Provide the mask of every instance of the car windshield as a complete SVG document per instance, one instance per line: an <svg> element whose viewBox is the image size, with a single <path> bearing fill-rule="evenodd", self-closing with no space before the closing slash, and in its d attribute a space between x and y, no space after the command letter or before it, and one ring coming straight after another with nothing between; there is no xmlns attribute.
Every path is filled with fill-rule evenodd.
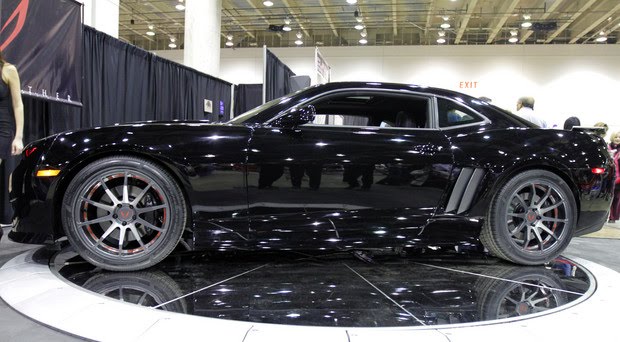
<svg viewBox="0 0 620 342"><path fill-rule="evenodd" d="M300 94L316 87L312 86L291 93L279 98L273 100L252 109L238 116L227 122L229 124L240 124L249 125L263 123L280 113L284 109L288 107L287 103Z"/></svg>

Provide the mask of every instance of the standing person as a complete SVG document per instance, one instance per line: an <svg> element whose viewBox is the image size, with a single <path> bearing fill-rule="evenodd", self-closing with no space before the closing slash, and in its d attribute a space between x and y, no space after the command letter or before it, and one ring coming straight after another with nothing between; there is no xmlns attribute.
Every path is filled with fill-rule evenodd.
<svg viewBox="0 0 620 342"><path fill-rule="evenodd" d="M580 126L581 124L579 119L580 118L572 116L574 117L569 117L564 123L564 130L573 130L571 129L575 126Z"/></svg>
<svg viewBox="0 0 620 342"><path fill-rule="evenodd" d="M610 138L609 149L612 154L615 163L616 171L616 178L615 182L614 195L611 206L610 210L609 223L615 223L619 219L620 211L620 162L619 164L620 154L619 150L620 146L620 130L612 134Z"/></svg>
<svg viewBox="0 0 620 342"><path fill-rule="evenodd" d="M594 127L599 127L603 129L597 133L601 136L603 138L605 138L606 135L608 130L608 126L606 123L602 122L598 122L594 124Z"/></svg>
<svg viewBox="0 0 620 342"><path fill-rule="evenodd" d="M547 128L547 124L545 120L535 114L534 109L534 105L535 101L533 97L522 97L518 99L516 107L518 112L515 114L537 125L542 128Z"/></svg>
<svg viewBox="0 0 620 342"><path fill-rule="evenodd" d="M11 155L17 155L21 153L23 149L23 126L24 122L23 105L21 95L21 85L16 67L5 60L0 50L0 73L1 77L0 88L0 163Z"/></svg>

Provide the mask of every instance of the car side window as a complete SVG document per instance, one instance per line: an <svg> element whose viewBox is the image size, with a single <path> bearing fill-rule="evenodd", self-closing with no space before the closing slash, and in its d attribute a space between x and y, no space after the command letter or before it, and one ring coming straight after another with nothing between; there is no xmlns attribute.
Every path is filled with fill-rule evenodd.
<svg viewBox="0 0 620 342"><path fill-rule="evenodd" d="M305 125L318 125L364 127L388 127L421 128L430 127L429 115L430 101L428 97L389 92L369 91L349 91L325 96L311 102L316 110L315 120Z"/></svg>
<svg viewBox="0 0 620 342"><path fill-rule="evenodd" d="M438 110L439 127L448 127L480 122L484 120L484 119L469 109L453 101L442 98L437 98Z"/></svg>

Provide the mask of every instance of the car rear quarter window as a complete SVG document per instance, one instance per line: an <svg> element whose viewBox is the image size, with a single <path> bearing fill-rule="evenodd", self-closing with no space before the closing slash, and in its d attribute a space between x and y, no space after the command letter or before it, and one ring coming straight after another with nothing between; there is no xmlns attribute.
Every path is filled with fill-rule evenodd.
<svg viewBox="0 0 620 342"><path fill-rule="evenodd" d="M457 126L470 124L484 121L484 118L475 112L466 107L461 105L454 101L443 98L437 98L438 112L439 127L441 128Z"/></svg>

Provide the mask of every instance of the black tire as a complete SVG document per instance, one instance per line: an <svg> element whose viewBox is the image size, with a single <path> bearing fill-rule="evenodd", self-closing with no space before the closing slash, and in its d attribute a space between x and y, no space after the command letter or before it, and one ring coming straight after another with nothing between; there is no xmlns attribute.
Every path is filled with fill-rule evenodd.
<svg viewBox="0 0 620 342"><path fill-rule="evenodd" d="M85 260L103 269L117 271L133 271L148 268L158 263L171 253L181 238L187 219L186 203L180 187L166 171L152 162L139 158L124 156L114 156L95 161L78 172L67 188L62 204L62 223L69 242Z"/></svg>
<svg viewBox="0 0 620 342"><path fill-rule="evenodd" d="M562 178L551 172L543 170L530 170L518 174L503 185L492 201L480 237L483 244L493 255L518 264L529 265L543 264L557 257L567 247L574 233L577 219L577 210L575 200L570 188Z"/></svg>

